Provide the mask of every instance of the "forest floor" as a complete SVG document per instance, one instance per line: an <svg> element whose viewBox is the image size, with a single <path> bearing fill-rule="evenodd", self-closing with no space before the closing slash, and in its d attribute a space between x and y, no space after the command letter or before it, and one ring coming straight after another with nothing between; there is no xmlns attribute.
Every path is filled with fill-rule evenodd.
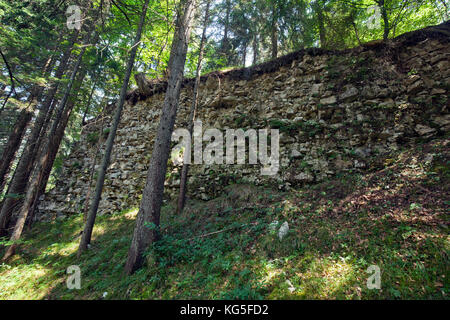
<svg viewBox="0 0 450 320"><path fill-rule="evenodd" d="M172 203L163 207L161 229L162 239L148 251L147 265L131 276L125 276L123 272L137 210L133 209L113 215L98 217L90 249L78 260L76 254L83 223L81 214L67 220L36 224L26 235L14 259L7 264L0 265L0 299L264 299L449 299L449 234L448 230L450 201L449 140L442 138L420 144L412 149L400 150L384 161L383 168L375 168L364 175L350 172L332 180L284 192L243 184L230 185L221 197L205 202L190 201L183 215L175 217ZM79 265L81 269L81 290L67 290L67 266ZM370 265L377 265L381 271L381 289L368 289L367 281L371 274L366 271ZM281 242L276 230L286 220L289 224L289 233Z"/></svg>

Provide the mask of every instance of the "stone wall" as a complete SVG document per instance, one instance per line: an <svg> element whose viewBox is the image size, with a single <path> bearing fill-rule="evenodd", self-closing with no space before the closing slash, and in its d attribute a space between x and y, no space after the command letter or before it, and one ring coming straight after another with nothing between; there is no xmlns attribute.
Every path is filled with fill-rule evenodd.
<svg viewBox="0 0 450 320"><path fill-rule="evenodd" d="M280 168L277 175L272 177L260 175L260 165L191 165L188 196L207 200L219 195L225 186L235 182L247 182L258 185L269 185L286 190L308 183L318 182L344 172L373 170L381 167L391 152L422 140L447 135L450 128L448 92L450 80L449 62L450 48L448 40L442 37L422 37L419 42L399 39L387 44L374 43L354 49L340 52L305 50L270 72L256 73L240 77L217 73L204 77L200 89L200 102L197 118L203 122L203 128L240 128L246 129L278 128L280 132ZM138 206L145 181L154 138L165 93L159 92L148 97L127 101L118 132L99 210L100 215ZM80 212L85 201L93 158L97 153L97 163L101 155L95 147L102 121L99 117L89 123L74 151L64 165L63 171L55 188L46 194L39 207L39 219L47 219ZM192 80L183 87L176 124L178 128L187 128L188 111L192 101ZM166 185L166 199L177 195L179 181L179 168L169 163ZM110 120L112 110L103 120L106 125Z"/></svg>

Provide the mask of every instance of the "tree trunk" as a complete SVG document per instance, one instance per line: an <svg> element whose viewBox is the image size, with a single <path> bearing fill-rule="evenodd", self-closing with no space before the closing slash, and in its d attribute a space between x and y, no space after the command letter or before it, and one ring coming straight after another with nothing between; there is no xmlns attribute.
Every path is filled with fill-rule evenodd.
<svg viewBox="0 0 450 320"><path fill-rule="evenodd" d="M102 141L103 134L104 120L106 108L105 104L103 107L101 118L102 117L99 133L99 135L97 143L96 150L93 156L88 183L88 188L84 205L83 214L83 222L86 223L89 210L90 199L92 186L91 186L93 179L95 171L95 166L97 162L97 158L100 152Z"/></svg>
<svg viewBox="0 0 450 320"><path fill-rule="evenodd" d="M253 40L252 46L253 54L253 58L252 65L256 65L258 61L259 51L259 44L257 34L255 33Z"/></svg>
<svg viewBox="0 0 450 320"><path fill-rule="evenodd" d="M157 229L159 225L160 212L164 188L164 184L170 150L170 143L177 112L178 102L180 94L192 20L194 15L195 0L184 0L184 13L182 16L178 15L175 33L168 66L170 71L169 79L162 110L160 122L155 139L154 146L147 176L146 185L144 189L139 211L137 217L136 224L125 268L126 273L131 274L143 264L143 253L150 244L157 239ZM149 223L157 228L148 228Z"/></svg>
<svg viewBox="0 0 450 320"><path fill-rule="evenodd" d="M327 47L326 30L325 32L324 20L323 9L322 4L320 0L316 0L315 4L315 8L317 15L318 24L319 30L320 46L321 48L325 48Z"/></svg>
<svg viewBox="0 0 450 320"><path fill-rule="evenodd" d="M247 53L247 43L244 43L243 52L243 65L244 69L246 67Z"/></svg>
<svg viewBox="0 0 450 320"><path fill-rule="evenodd" d="M32 103L30 102L27 108L22 110L19 115L17 119L13 129L9 137L1 157L0 170L0 193L3 191L7 178L8 173L16 153L19 148L27 126L33 115L32 110Z"/></svg>
<svg viewBox="0 0 450 320"><path fill-rule="evenodd" d="M272 59L276 59L278 54L278 30L276 8L276 4L274 0L272 10L272 17L271 34L272 54Z"/></svg>
<svg viewBox="0 0 450 320"><path fill-rule="evenodd" d="M389 36L390 29L388 16L386 7L385 2L385 0L377 0L377 3L380 9L384 25L383 40L387 40Z"/></svg>
<svg viewBox="0 0 450 320"><path fill-rule="evenodd" d="M222 41L222 53L226 60L226 64L227 66L229 62L230 44L228 36L230 19L231 7L231 2L230 0L226 0L226 10L224 26L224 33Z"/></svg>
<svg viewBox="0 0 450 320"><path fill-rule="evenodd" d="M23 229L36 195L37 194L44 175L44 170L50 161L49 156L50 151L54 149L58 149L56 133L58 125L61 119L79 68L81 64L83 56L86 50L86 46L83 46L77 60L73 70L67 87L63 97L56 111L57 112L48 135L44 142L44 147L41 152L36 166L34 169L30 182L27 186L27 190L22 207L21 208L12 235L10 239L12 243L7 249L5 254L2 260L5 261L14 255L17 244L16 241L20 239Z"/></svg>
<svg viewBox="0 0 450 320"><path fill-rule="evenodd" d="M104 154L96 183L95 195L89 211L85 226L83 232L78 251L78 257L86 250L88 245L90 242L92 233L100 200L105 178L107 168L108 168L117 129L119 124L131 73L134 63L144 24L149 1L150 0L146 0L143 7L133 47L130 54L124 79L121 90L119 101L115 113L113 121L106 143L106 149Z"/></svg>
<svg viewBox="0 0 450 320"><path fill-rule="evenodd" d="M86 121L85 120L89 112L90 108L91 101L93 96L93 94L95 90L98 79L98 76L95 76L95 78L91 91L89 95L88 101L87 101L85 110L84 110L81 124L83 127L86 123Z"/></svg>
<svg viewBox="0 0 450 320"><path fill-rule="evenodd" d="M78 93L81 87L83 81L87 73L87 69L85 68L77 76L73 90L74 94L67 103L62 114L61 119L56 130L54 134L54 141L53 143L54 147L49 149L46 155L48 159L46 165L43 169L43 176L32 204L28 220L29 222L29 226L31 227L35 211L39 203L39 199L41 195L45 193L46 186L51 173L51 171L61 143L64 136L65 128L66 128L72 111L74 107L77 100Z"/></svg>
<svg viewBox="0 0 450 320"><path fill-rule="evenodd" d="M1 157L2 161L0 165L0 193L3 191L11 165L19 148L25 133L27 127L33 116L33 110L40 98L44 88L35 84L31 90L28 100L28 107L21 111L6 144ZM54 60L51 56L45 64L42 71L44 77L52 67L52 61Z"/></svg>
<svg viewBox="0 0 450 320"><path fill-rule="evenodd" d="M7 193L0 212L0 236L7 234L8 224L13 212L19 201L18 196L23 194L32 170L39 146L39 138L43 129L51 103L56 92L58 85L57 83L53 83L45 100L43 103L35 120L25 147L18 164L13 177L9 185ZM60 64L55 74L56 78L61 79L66 70L72 49L78 36L78 31L72 37L71 43L65 51L60 61Z"/></svg>
<svg viewBox="0 0 450 320"><path fill-rule="evenodd" d="M200 81L205 42L206 40L206 32L208 23L209 15L210 2L208 2L206 6L204 22L202 36L199 50L199 54L194 87L193 96L193 102L191 106L189 118L189 125L188 129L191 136L193 131L193 126L198 104L198 92ZM181 172L180 185L180 190L177 205L177 214L181 214L183 210L185 203L187 188L187 183L189 166L187 163L183 163Z"/></svg>
<svg viewBox="0 0 450 320"><path fill-rule="evenodd" d="M359 34L356 23L353 21L352 20L352 25L354 29L356 38L358 42L358 43L361 47L361 43L362 44L360 39Z"/></svg>
<svg viewBox="0 0 450 320"><path fill-rule="evenodd" d="M11 82L10 84L10 88L8 94L6 94L1 107L0 108L0 115L2 114L7 104L7 103L13 92L15 92L15 84L13 74L17 65L15 64L9 64L8 61L3 53L0 48L0 55L7 68L9 76ZM6 87L6 83L2 89L2 94L3 94Z"/></svg>
<svg viewBox="0 0 450 320"><path fill-rule="evenodd" d="M168 43L169 39L169 28L167 34L167 35L165 39L164 43L161 47L158 54L156 63L155 64L154 73L155 71L155 76L158 77L159 69L161 61L162 55Z"/></svg>

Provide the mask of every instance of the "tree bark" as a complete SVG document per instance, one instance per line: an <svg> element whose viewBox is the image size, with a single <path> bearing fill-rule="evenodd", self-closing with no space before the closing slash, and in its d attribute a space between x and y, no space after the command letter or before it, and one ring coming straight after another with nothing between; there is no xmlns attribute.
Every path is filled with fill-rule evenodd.
<svg viewBox="0 0 450 320"><path fill-rule="evenodd" d="M389 36L390 28L388 16L386 7L385 2L385 0L378 0L376 1L380 9L384 27L383 36L383 40L387 40Z"/></svg>
<svg viewBox="0 0 450 320"><path fill-rule="evenodd" d="M6 183L8 173L16 153L19 148L27 126L33 115L32 110L32 103L29 103L28 107L20 112L13 129L9 137L1 157L0 170L0 193L2 192Z"/></svg>
<svg viewBox="0 0 450 320"><path fill-rule="evenodd" d="M41 152L36 166L34 169L30 182L27 186L27 189L23 204L21 208L12 235L10 239L12 243L7 249L5 254L2 260L5 261L14 255L17 244L16 241L20 239L27 218L30 213L33 202L38 191L44 175L44 170L50 161L49 156L49 151L58 148L57 141L56 132L62 116L79 68L87 46L83 46L74 67L67 87L63 97L56 111L57 112L48 135L44 142L44 147Z"/></svg>
<svg viewBox="0 0 450 320"><path fill-rule="evenodd" d="M49 149L46 155L48 159L46 166L42 168L43 172L42 174L43 176L38 187L38 191L35 196L31 207L30 212L28 219L29 223L29 227L31 227L34 214L36 209L39 204L39 199L41 195L45 193L46 186L51 173L52 168L65 132L70 116L77 100L78 93L81 87L83 81L87 73L87 69L84 68L78 75L73 89L74 94L70 98L66 105L62 114L61 119L59 123L57 128L54 133L54 138L53 147Z"/></svg>
<svg viewBox="0 0 450 320"><path fill-rule="evenodd" d="M246 43L244 43L243 52L243 57L242 55L243 63L244 64L242 64L245 69L246 65L247 55L247 50L248 44Z"/></svg>
<svg viewBox="0 0 450 320"><path fill-rule="evenodd" d="M157 239L157 228L159 228L160 211L162 203L162 199L164 188L164 184L170 150L170 143L177 112L178 103L180 94L192 20L194 14L195 0L183 0L184 8L184 15L178 15L175 33L168 66L170 71L165 99L163 104L160 123L157 131L147 177L146 185L144 189L139 211L137 217L136 224L125 268L126 274L131 274L143 264L143 253L151 243ZM155 228L149 228L148 224L152 224Z"/></svg>
<svg viewBox="0 0 450 320"><path fill-rule="evenodd" d="M104 121L106 106L104 106L103 109L101 117L101 121L98 140L97 143L96 150L93 156L88 183L88 188L84 205L83 214L83 222L86 223L89 210L91 192L92 186L91 186L93 179L95 171L95 166L97 162L97 158L101 148L102 142L103 133Z"/></svg>
<svg viewBox="0 0 450 320"><path fill-rule="evenodd" d="M95 195L89 211L78 250L78 257L86 250L89 243L90 243L92 232L94 225L104 183L106 172L109 164L117 129L119 124L131 73L134 63L144 24L149 2L149 0L146 0L143 6L141 15L133 47L130 54L124 79L121 90L119 101L115 113L114 118L106 143L106 149L104 154L96 183Z"/></svg>
<svg viewBox="0 0 450 320"><path fill-rule="evenodd" d="M0 115L4 110L6 106L9 99L13 92L15 92L16 96L17 94L15 90L15 83L13 75L13 73L16 67L16 65L14 65L10 66L7 59L3 53L0 48L0 56L2 57L4 64L5 64L9 74L10 81L11 81L10 85L10 89L4 100L2 105L0 109ZM2 89L3 93L6 86L6 84Z"/></svg>
<svg viewBox="0 0 450 320"><path fill-rule="evenodd" d="M255 33L252 43L253 57L252 65L256 65L258 63L259 49L259 44L258 40L257 33Z"/></svg>
<svg viewBox="0 0 450 320"><path fill-rule="evenodd" d="M277 2L273 1L272 12L272 17L271 34L272 54L272 59L276 59L278 54L278 29L277 18L276 7L276 3Z"/></svg>
<svg viewBox="0 0 450 320"><path fill-rule="evenodd" d="M43 91L43 87L35 85L31 90L28 100L28 107L21 111L18 117L4 149L1 157L2 161L0 165L0 193L2 192L6 183L7 175L24 136L27 127L32 118L34 108L37 104ZM45 64L41 73L45 76L52 67L54 58L50 57Z"/></svg>
<svg viewBox="0 0 450 320"><path fill-rule="evenodd" d="M98 79L98 75L96 75L95 78L91 91L89 95L88 101L87 101L85 110L84 110L81 124L83 127L86 123L86 120L85 120L89 112L90 108L90 106L94 91L95 91Z"/></svg>
<svg viewBox="0 0 450 320"><path fill-rule="evenodd" d="M230 20L231 6L231 2L230 0L226 0L226 9L224 27L224 33L222 41L222 53L226 60L226 64L227 66L229 62L230 44L228 36Z"/></svg>
<svg viewBox="0 0 450 320"><path fill-rule="evenodd" d="M252 52L253 56L252 59L252 65L256 65L258 61L259 53L259 44L258 35L260 30L259 25L261 19L260 18L258 9L255 8L251 13L251 17L250 32L250 36L252 44Z"/></svg>
<svg viewBox="0 0 450 320"><path fill-rule="evenodd" d="M198 61L196 73L196 77L194 86L193 97L193 102L190 109L189 120L189 125L188 129L191 136L193 131L193 126L198 104L198 93L200 81L205 42L206 40L206 32L208 24L210 3L209 1L206 6L205 13L202 36L200 44ZM182 170L181 169L180 188L179 195L177 203L177 214L181 214L184 208L186 196L187 188L187 183L189 166L187 163L183 163Z"/></svg>
<svg viewBox="0 0 450 320"><path fill-rule="evenodd" d="M358 43L361 47L361 43L362 44L360 39L359 34L356 23L353 21L352 20L352 25L354 29L356 38L358 42Z"/></svg>
<svg viewBox="0 0 450 320"><path fill-rule="evenodd" d="M317 16L319 30L320 46L321 48L325 48L327 47L326 30L325 32L324 19L322 3L320 0L316 0L315 4L315 8Z"/></svg>
<svg viewBox="0 0 450 320"><path fill-rule="evenodd" d="M43 103L35 120L25 147L18 164L13 177L9 185L7 193L0 212L0 236L7 234L7 230L10 219L15 208L19 202L18 195L22 195L24 192L34 164L39 146L41 132L45 131L44 126L48 113L51 104L58 87L58 83L53 83L44 102ZM65 51L60 61L60 64L55 74L56 78L61 79L66 70L72 49L78 36L78 31L72 35L71 43Z"/></svg>

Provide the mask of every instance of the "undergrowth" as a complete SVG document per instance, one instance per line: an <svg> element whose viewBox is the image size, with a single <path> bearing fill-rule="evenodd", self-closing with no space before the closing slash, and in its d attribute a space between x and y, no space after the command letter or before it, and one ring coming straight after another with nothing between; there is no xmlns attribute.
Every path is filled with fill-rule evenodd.
<svg viewBox="0 0 450 320"><path fill-rule="evenodd" d="M160 231L161 239L146 251L146 265L130 277L123 274L137 209L97 218L91 248L79 260L75 257L83 224L81 214L62 221L38 223L27 233L13 260L0 266L0 299L359 299L447 299L449 289L448 270L449 239L448 234L449 184L447 144L442 142L420 145L413 151L405 151L392 158L383 169L364 175L357 173L341 175L332 180L283 192L261 187L237 184L230 186L222 196L209 201L191 201L182 215L175 216L173 204L166 205L162 210ZM81 290L68 290L66 269L72 265L78 265L81 270ZM366 283L370 275L366 272L370 265L378 265L381 271L381 289L369 289ZM278 236L278 229L284 221L289 222L289 232L281 241Z"/></svg>

